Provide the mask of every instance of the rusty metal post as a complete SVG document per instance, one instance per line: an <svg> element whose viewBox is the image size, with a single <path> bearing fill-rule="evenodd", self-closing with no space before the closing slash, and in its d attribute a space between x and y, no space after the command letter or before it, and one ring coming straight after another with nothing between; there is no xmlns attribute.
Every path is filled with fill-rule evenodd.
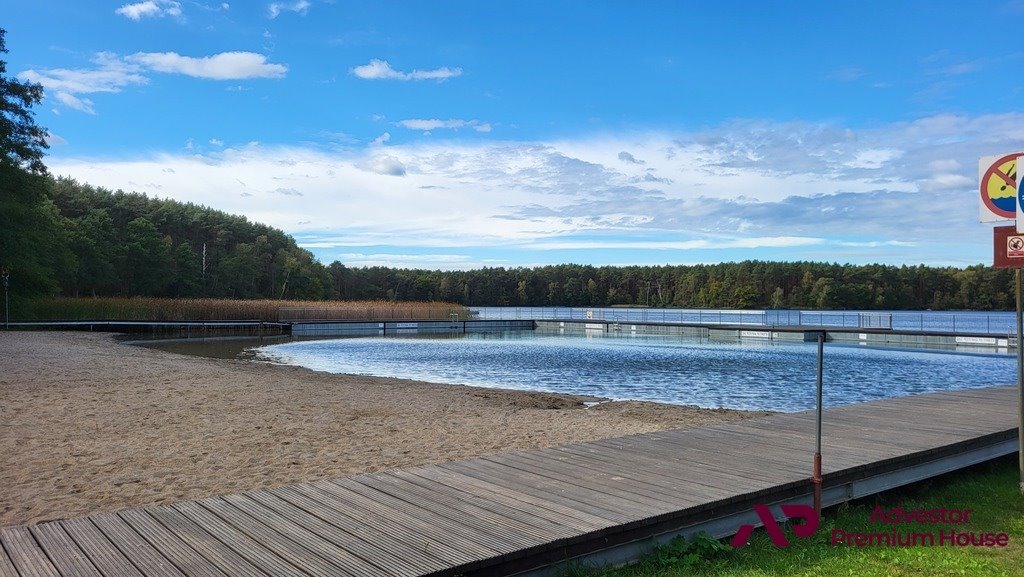
<svg viewBox="0 0 1024 577"><path fill-rule="evenodd" d="M1015 275L1017 346L1017 376L1018 398L1018 456L1021 494L1024 495L1024 341L1024 309L1022 309L1022 299L1024 299L1021 272L1021 268L1015 268Z"/></svg>
<svg viewBox="0 0 1024 577"><path fill-rule="evenodd" d="M816 410L816 446L814 456L812 479L813 489L813 504L815 512L820 518L821 510L822 483L821 462L822 417L823 403L823 352L826 333L822 331L818 336L817 367Z"/></svg>
<svg viewBox="0 0 1024 577"><path fill-rule="evenodd" d="M9 310L8 297L9 275L8 271L5 267L0 274L2 277L2 282L4 294L4 320L5 330L9 329Z"/></svg>

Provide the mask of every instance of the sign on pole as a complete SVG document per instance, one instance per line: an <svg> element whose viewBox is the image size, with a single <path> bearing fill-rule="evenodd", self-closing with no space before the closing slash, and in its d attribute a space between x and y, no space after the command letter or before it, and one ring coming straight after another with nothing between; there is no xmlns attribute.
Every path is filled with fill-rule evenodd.
<svg viewBox="0 0 1024 577"><path fill-rule="evenodd" d="M1013 153L1008 155L984 157L979 160L979 216L981 222L994 222L1018 219L1018 210L1016 176L1017 159L1022 153Z"/></svg>
<svg viewBox="0 0 1024 577"><path fill-rule="evenodd" d="M982 158L979 162L980 221L987 222L1016 219L1015 226L994 227L994 265L998 268L1014 268L1017 336L1016 342L1018 403L1018 447L1024 447L1024 276L1021 271L1024 266L1024 195L1018 197L1017 176L1018 158L1024 158L1024 153L1016 153L997 157ZM1018 455L1019 481L1020 492L1024 496L1024 450L1019 450Z"/></svg>
<svg viewBox="0 0 1024 577"><path fill-rule="evenodd" d="M1024 235L1017 232L1015 226L1001 226L999 227L994 227L994 266L997 268L1020 268L1024 267Z"/></svg>

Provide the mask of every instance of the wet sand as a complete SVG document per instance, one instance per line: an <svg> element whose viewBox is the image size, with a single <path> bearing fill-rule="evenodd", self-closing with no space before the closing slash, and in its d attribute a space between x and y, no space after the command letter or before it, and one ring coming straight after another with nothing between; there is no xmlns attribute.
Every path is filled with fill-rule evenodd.
<svg viewBox="0 0 1024 577"><path fill-rule="evenodd" d="M0 526L32 523L247 490L492 454L666 429L699 426L765 414L634 402L609 402L587 409L583 397L445 385L406 380L318 373L305 369L247 361L198 358L124 344L103 333L0 332Z"/></svg>

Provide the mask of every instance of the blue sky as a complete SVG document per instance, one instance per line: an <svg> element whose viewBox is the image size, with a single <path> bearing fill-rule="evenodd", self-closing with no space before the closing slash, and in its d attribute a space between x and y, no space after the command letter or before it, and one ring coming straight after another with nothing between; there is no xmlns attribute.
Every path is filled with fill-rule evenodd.
<svg viewBox="0 0 1024 577"><path fill-rule="evenodd" d="M552 264L685 264L749 259L966 265L991 261L991 231L978 222L978 157L1024 150L1024 52L1013 26L1024 20L1024 1L974 2L352 2L313 0L242 2L36 0L5 5L9 73L43 84L47 92L36 119L51 132L50 171L99 186L200 203L283 228L325 263L454 269Z"/></svg>

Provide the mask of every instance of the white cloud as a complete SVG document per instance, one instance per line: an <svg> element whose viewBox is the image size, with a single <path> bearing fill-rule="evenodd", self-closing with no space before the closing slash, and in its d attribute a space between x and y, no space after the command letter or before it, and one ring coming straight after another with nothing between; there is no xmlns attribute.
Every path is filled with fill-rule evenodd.
<svg viewBox="0 0 1024 577"><path fill-rule="evenodd" d="M751 237L703 239L682 241L623 241L619 240L597 241L542 241L525 245L520 248L532 250L581 250L585 249L600 250L628 249L637 250L685 250L708 249L759 248L769 247L774 248L797 247L824 244L827 239L812 237L780 236L778 237Z"/></svg>
<svg viewBox="0 0 1024 577"><path fill-rule="evenodd" d="M140 64L154 71L168 73L177 73L199 78L219 80L230 80L254 78L279 78L284 76L288 68L280 64L268 63L265 55L251 52L226 52L204 57L194 57L182 56L174 52L164 53L137 53L127 57L128 61Z"/></svg>
<svg viewBox="0 0 1024 577"><path fill-rule="evenodd" d="M142 74L139 66L121 60L116 54L100 52L92 60L96 67L92 69L48 69L40 70L30 69L17 74L18 78L41 84L47 89L63 91L72 94L105 92L110 93L120 92L125 86L145 84L149 81Z"/></svg>
<svg viewBox="0 0 1024 577"><path fill-rule="evenodd" d="M383 266L395 268L441 270L463 270L471 268L479 268L483 266L495 266L502 264L492 259L477 259L461 254L414 254L392 253L356 253L349 252L333 254L332 258L340 260L350 267L364 267ZM301 244L305 248L317 248L306 244Z"/></svg>
<svg viewBox="0 0 1024 577"><path fill-rule="evenodd" d="M371 80L399 80L403 81L416 80L435 80L442 81L462 75L462 69L443 67L431 70L414 70L408 73L393 69L387 61L378 59L371 59L370 63L352 68L352 73L359 78Z"/></svg>
<svg viewBox="0 0 1024 577"><path fill-rule="evenodd" d="M134 21L140 21L142 18L172 16L170 17L180 17L182 14L181 6L179 2L171 0L145 0L145 1L132 4L126 4L115 10L115 13L122 15Z"/></svg>
<svg viewBox="0 0 1024 577"><path fill-rule="evenodd" d="M95 111L93 107L93 102L86 98L79 98L66 92L58 91L55 95L56 100L68 107L77 110L90 114L95 115Z"/></svg>
<svg viewBox="0 0 1024 577"><path fill-rule="evenodd" d="M411 130L430 131L441 128L450 129L471 128L476 131L486 133L491 132L492 128L491 124L475 120L449 119L446 120L436 119L408 119L397 122L400 125Z"/></svg>
<svg viewBox="0 0 1024 577"><path fill-rule="evenodd" d="M52 146L56 146L63 145L68 143L68 141L62 137L56 134L48 132L45 136L45 139L48 145Z"/></svg>
<svg viewBox="0 0 1024 577"><path fill-rule="evenodd" d="M379 136L372 141L372 145L382 145L388 142L391 138L390 132L385 132Z"/></svg>
<svg viewBox="0 0 1024 577"><path fill-rule="evenodd" d="M399 159L389 155L379 155L359 164L360 168L380 175L397 176L405 176L407 171L406 166Z"/></svg>
<svg viewBox="0 0 1024 577"><path fill-rule="evenodd" d="M880 168L886 163L896 159L902 155L901 151L889 149L870 149L858 151L854 154L854 158L846 163L846 166L853 168L875 169Z"/></svg>
<svg viewBox="0 0 1024 577"><path fill-rule="evenodd" d="M940 172L957 171L961 169L961 164L955 159L939 159L928 162L928 168L933 171Z"/></svg>
<svg viewBox="0 0 1024 577"><path fill-rule="evenodd" d="M147 84L149 80L144 73L148 71L183 74L199 78L218 80L231 80L257 78L280 78L288 71L285 65L266 62L266 56L250 52L226 52L204 57L193 57L181 56L176 53L137 53L123 58L114 53L100 52L93 57L94 68L84 69L29 69L16 74L19 79L37 83L54 93L54 98L66 107L95 115L94 103L80 94L105 93L117 93L130 86Z"/></svg>
<svg viewBox="0 0 1024 577"><path fill-rule="evenodd" d="M225 144L222 140L214 138L213 138L209 140L209 144L217 147L221 147Z"/></svg>
<svg viewBox="0 0 1024 577"><path fill-rule="evenodd" d="M621 161L632 164L645 164L645 162L636 158L630 153L625 151L621 151L616 157Z"/></svg>
<svg viewBox="0 0 1024 577"><path fill-rule="evenodd" d="M472 247L475 255L530 248L533 261L565 260L565 251L592 262L625 261L648 250L658 263L721 258L770 258L942 263L983 262L991 255L990 234L977 221L976 163L979 156L1024 148L1024 113L970 117L939 116L857 130L835 125L738 121L696 132L623 133L557 141L420 142L328 150L311 147L243 146L199 154L194 151L124 160L50 158L51 171L97 185L131 190L130 182L154 184L150 191L232 212L285 229L308 246L340 253L460 254ZM618 159L624 150L644 165ZM446 121L438 121L418 128L444 128ZM245 199L238 195L247 190L265 192ZM248 189L236 181L244 173Z"/></svg>
<svg viewBox="0 0 1024 577"><path fill-rule="evenodd" d="M298 0L292 3L284 2L277 2L271 3L268 7L268 14L269 18L273 19L280 15L283 11L290 11L304 16L308 11L311 5L311 3L307 0Z"/></svg>

